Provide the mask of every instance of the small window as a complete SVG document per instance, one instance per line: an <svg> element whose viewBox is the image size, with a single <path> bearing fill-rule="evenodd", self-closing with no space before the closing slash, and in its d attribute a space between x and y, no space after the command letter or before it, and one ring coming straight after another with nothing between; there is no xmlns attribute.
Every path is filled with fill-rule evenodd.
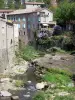
<svg viewBox="0 0 75 100"><path fill-rule="evenodd" d="M18 24L18 28L20 28L20 24Z"/></svg>
<svg viewBox="0 0 75 100"><path fill-rule="evenodd" d="M30 29L30 23L28 26L28 29Z"/></svg>
<svg viewBox="0 0 75 100"><path fill-rule="evenodd" d="M14 20L15 22L15 18L14 16Z"/></svg>
<svg viewBox="0 0 75 100"><path fill-rule="evenodd" d="M23 17L23 21L26 21L26 19L27 18Z"/></svg>
<svg viewBox="0 0 75 100"><path fill-rule="evenodd" d="M25 31L24 34L25 36Z"/></svg>
<svg viewBox="0 0 75 100"><path fill-rule="evenodd" d="M19 16L18 21L20 21L20 17Z"/></svg>
<svg viewBox="0 0 75 100"><path fill-rule="evenodd" d="M12 38L11 40L11 45L12 43Z"/></svg>
<svg viewBox="0 0 75 100"><path fill-rule="evenodd" d="M41 20L39 16L38 20L40 23Z"/></svg>
<svg viewBox="0 0 75 100"><path fill-rule="evenodd" d="M28 21L30 21L30 18L28 16Z"/></svg>
<svg viewBox="0 0 75 100"><path fill-rule="evenodd" d="M26 28L25 24L23 24L23 28Z"/></svg>

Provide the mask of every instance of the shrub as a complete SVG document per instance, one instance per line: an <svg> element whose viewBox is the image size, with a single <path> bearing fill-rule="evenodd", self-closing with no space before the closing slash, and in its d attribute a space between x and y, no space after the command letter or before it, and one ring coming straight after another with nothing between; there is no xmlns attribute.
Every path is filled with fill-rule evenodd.
<svg viewBox="0 0 75 100"><path fill-rule="evenodd" d="M72 50L73 49L73 45L72 40L70 37L66 37L66 39L65 37L62 43L62 48L66 50Z"/></svg>
<svg viewBox="0 0 75 100"><path fill-rule="evenodd" d="M18 87L22 87L24 84L25 83L21 80L16 80L15 82L15 86Z"/></svg>

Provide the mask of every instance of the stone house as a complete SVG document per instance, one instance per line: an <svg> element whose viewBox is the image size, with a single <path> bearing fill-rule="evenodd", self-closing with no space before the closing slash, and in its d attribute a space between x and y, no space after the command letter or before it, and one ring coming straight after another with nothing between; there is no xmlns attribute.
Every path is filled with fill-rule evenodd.
<svg viewBox="0 0 75 100"><path fill-rule="evenodd" d="M10 14L7 15L8 20L12 20L14 24L15 23L18 24L19 32L19 45L21 49L21 45L23 48L23 46L28 44L29 43L34 41L34 31L37 30L38 26L38 20L37 11L36 13L35 8L29 8L27 9L23 9L15 10L15 11L10 13Z"/></svg>
<svg viewBox="0 0 75 100"><path fill-rule="evenodd" d="M14 34L14 28L15 28L13 24L9 22L5 21L7 20L5 19L0 18L0 73L1 73L5 72L3 71L9 68L10 70L10 67L8 67L13 65L13 59L15 55L15 43L14 40L15 42L14 37L15 39Z"/></svg>
<svg viewBox="0 0 75 100"><path fill-rule="evenodd" d="M37 11L38 19L39 23L39 27L42 28L51 28L56 25L56 21L53 21L53 12L49 10L46 8L38 8Z"/></svg>

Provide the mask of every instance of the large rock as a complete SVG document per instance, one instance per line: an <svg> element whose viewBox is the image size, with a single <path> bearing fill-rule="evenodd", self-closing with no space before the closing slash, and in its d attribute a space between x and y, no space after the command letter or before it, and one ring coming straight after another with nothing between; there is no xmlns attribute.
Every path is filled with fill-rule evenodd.
<svg viewBox="0 0 75 100"><path fill-rule="evenodd" d="M5 82L10 81L10 78L1 78L0 82L1 80L1 82Z"/></svg>
<svg viewBox="0 0 75 100"><path fill-rule="evenodd" d="M11 100L19 100L19 96L13 96L12 95Z"/></svg>
<svg viewBox="0 0 75 100"><path fill-rule="evenodd" d="M45 82L40 82L42 83L37 83L36 85L36 89L40 90L44 88L46 88L44 87L48 84Z"/></svg>
<svg viewBox="0 0 75 100"><path fill-rule="evenodd" d="M1 91L0 94L0 96L7 97L11 97L13 95L7 91Z"/></svg>

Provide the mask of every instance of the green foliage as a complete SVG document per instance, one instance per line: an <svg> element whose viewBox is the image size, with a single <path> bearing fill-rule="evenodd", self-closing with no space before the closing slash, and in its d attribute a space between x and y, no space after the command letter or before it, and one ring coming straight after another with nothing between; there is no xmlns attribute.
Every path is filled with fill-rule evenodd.
<svg viewBox="0 0 75 100"><path fill-rule="evenodd" d="M56 100L74 100L74 98L70 96L57 96L53 99Z"/></svg>
<svg viewBox="0 0 75 100"><path fill-rule="evenodd" d="M43 92L38 92L33 98L33 100L45 100L45 96Z"/></svg>
<svg viewBox="0 0 75 100"><path fill-rule="evenodd" d="M15 9L14 0L8 0L8 4L7 4L9 9Z"/></svg>
<svg viewBox="0 0 75 100"><path fill-rule="evenodd" d="M15 8L17 9L22 8L21 4L21 0L14 0L15 2Z"/></svg>
<svg viewBox="0 0 75 100"><path fill-rule="evenodd" d="M24 82L21 80L16 80L15 82L15 86L18 87L20 87L24 86Z"/></svg>
<svg viewBox="0 0 75 100"><path fill-rule="evenodd" d="M66 75L70 77L72 76L72 73L69 71L64 70L57 68L59 69L53 68L48 68L47 71L51 73L62 74L62 75Z"/></svg>
<svg viewBox="0 0 75 100"><path fill-rule="evenodd" d="M5 0L0 0L0 9L4 9L5 5L5 1L4 3Z"/></svg>
<svg viewBox="0 0 75 100"><path fill-rule="evenodd" d="M71 38L70 37L66 37L66 39L65 37L62 43L62 48L66 50L72 50L73 48L73 43Z"/></svg>
<svg viewBox="0 0 75 100"><path fill-rule="evenodd" d="M53 36L49 38L48 37L43 39L39 39L38 41L38 45L42 47L41 48L45 49L44 50L54 47L58 47L65 50L70 51L74 49L75 45L75 39L71 38L75 36L71 35L74 33L71 32L64 32L66 33L61 34L63 35ZM58 51L60 51L59 49Z"/></svg>
<svg viewBox="0 0 75 100"><path fill-rule="evenodd" d="M60 4L60 5L56 10L55 15L55 19L56 19L58 23L63 23L64 25L67 21L68 23L72 20L74 20L75 16L75 3L71 3L67 2L64 1L64 2Z"/></svg>
<svg viewBox="0 0 75 100"><path fill-rule="evenodd" d="M59 84L62 85L66 85L70 82L72 81L71 78L72 74L69 72L64 70L51 68L48 68L45 73L43 77L43 80L53 83Z"/></svg>
<svg viewBox="0 0 75 100"><path fill-rule="evenodd" d="M21 53L21 57L25 60L29 61L35 59L35 58L40 56L38 52L38 51L35 50L34 47L30 46L27 46L23 49L22 49L20 53Z"/></svg>
<svg viewBox="0 0 75 100"><path fill-rule="evenodd" d="M52 73L47 72L43 78L44 78L44 80L52 83L56 83L57 84L58 83L63 85L67 85L70 81L71 83L71 81L70 77L66 76L67 75L57 74L52 72Z"/></svg>
<svg viewBox="0 0 75 100"><path fill-rule="evenodd" d="M58 23L66 23L66 21L70 21L71 17L72 7L71 9L72 6L73 5L68 2L63 2L63 4L62 2L58 8L57 8L55 13L55 17Z"/></svg>

